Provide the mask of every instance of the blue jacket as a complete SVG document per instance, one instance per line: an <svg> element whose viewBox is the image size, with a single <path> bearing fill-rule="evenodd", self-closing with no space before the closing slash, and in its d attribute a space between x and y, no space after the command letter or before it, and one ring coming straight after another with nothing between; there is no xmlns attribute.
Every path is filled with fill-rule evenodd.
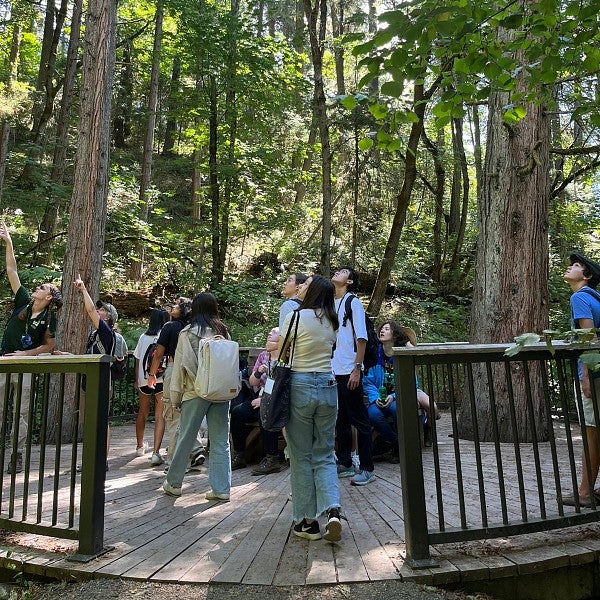
<svg viewBox="0 0 600 600"><path fill-rule="evenodd" d="M383 385L385 372L384 366L386 358L383 350L383 346L379 343L377 364L371 367L363 379L363 386L364 394L368 397L369 404L373 404L379 397L379 388ZM396 397L395 392L391 395L395 398Z"/></svg>
<svg viewBox="0 0 600 600"><path fill-rule="evenodd" d="M384 353L382 344L379 344L378 351L378 357L377 364L369 369L369 370L363 379L363 390L368 399L370 405L374 403L379 397L379 388L383 385L385 373L384 365L386 360L389 360ZM418 379L415 374L415 381L418 389ZM396 394L394 391L391 395L396 399Z"/></svg>

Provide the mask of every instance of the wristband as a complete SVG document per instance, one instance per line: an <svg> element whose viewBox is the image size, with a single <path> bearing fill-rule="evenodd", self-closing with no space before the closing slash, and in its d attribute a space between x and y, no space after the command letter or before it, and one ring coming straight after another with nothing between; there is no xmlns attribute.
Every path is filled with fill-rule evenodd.
<svg viewBox="0 0 600 600"><path fill-rule="evenodd" d="M262 374L259 372L254 370L253 375L256 379L261 379Z"/></svg>

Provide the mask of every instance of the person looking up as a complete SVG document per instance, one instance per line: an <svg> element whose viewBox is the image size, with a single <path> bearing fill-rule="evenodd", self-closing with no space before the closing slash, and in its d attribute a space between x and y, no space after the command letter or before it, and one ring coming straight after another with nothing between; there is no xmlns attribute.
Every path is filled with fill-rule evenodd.
<svg viewBox="0 0 600 600"><path fill-rule="evenodd" d="M289 276L284 283L282 290L282 294L286 300L281 304L279 315L279 330L281 331L285 318L289 313L298 308L300 301L297 295L298 290L300 285L306 281L307 277L305 274L298 272Z"/></svg>
<svg viewBox="0 0 600 600"><path fill-rule="evenodd" d="M1 346L1 355L6 356L35 356L46 353L51 353L55 348L55 339L57 323L57 312L63 304L61 290L52 283L41 284L30 294L21 284L17 268L12 239L6 224L2 222L0 226L0 238L5 242L6 272L14 297L14 309L4 329ZM13 431L17 431L17 449L9 464L9 472L22 472L22 451L27 435L32 383L32 374L26 372L22 377L19 415L13 414ZM5 413L4 399L6 395L6 385L9 385L9 396L13 401L13 412L18 406L14 396L17 389L18 373L13 373L9 375L0 377L0 423Z"/></svg>

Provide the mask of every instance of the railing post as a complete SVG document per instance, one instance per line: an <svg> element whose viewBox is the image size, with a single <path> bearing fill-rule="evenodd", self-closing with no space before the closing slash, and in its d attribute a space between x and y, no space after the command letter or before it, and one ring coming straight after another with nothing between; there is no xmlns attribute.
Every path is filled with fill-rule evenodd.
<svg viewBox="0 0 600 600"><path fill-rule="evenodd" d="M91 558L103 551L104 536L105 491L108 421L109 410L110 356L101 357L99 364L90 364L86 373L86 395L84 411L80 517L79 526L79 554Z"/></svg>
<svg viewBox="0 0 600 600"><path fill-rule="evenodd" d="M395 385L397 397L397 419L403 507L406 548L406 564L415 569L439 566L430 556L421 446L417 401L417 394L414 356L402 356L402 351L395 351L394 356Z"/></svg>

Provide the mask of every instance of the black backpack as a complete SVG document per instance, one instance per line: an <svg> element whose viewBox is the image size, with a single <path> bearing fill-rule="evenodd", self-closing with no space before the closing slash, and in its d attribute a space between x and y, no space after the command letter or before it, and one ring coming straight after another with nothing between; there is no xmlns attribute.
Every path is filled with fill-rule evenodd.
<svg viewBox="0 0 600 600"><path fill-rule="evenodd" d="M158 346L157 342L152 342L148 347L144 355L143 359L143 363L144 374L145 378L148 378L150 369ZM161 361L158 366L155 375L157 379L161 378L164 374L168 363L168 356L164 354Z"/></svg>
<svg viewBox="0 0 600 600"><path fill-rule="evenodd" d="M377 365L379 342L372 319L365 314L365 324L367 335L366 347L363 362L365 375L371 367ZM352 301L356 296L351 294L346 298L343 321L341 325L344 327L349 319L352 327L354 338L354 349L356 352L356 335L353 322L352 307L351 308Z"/></svg>

